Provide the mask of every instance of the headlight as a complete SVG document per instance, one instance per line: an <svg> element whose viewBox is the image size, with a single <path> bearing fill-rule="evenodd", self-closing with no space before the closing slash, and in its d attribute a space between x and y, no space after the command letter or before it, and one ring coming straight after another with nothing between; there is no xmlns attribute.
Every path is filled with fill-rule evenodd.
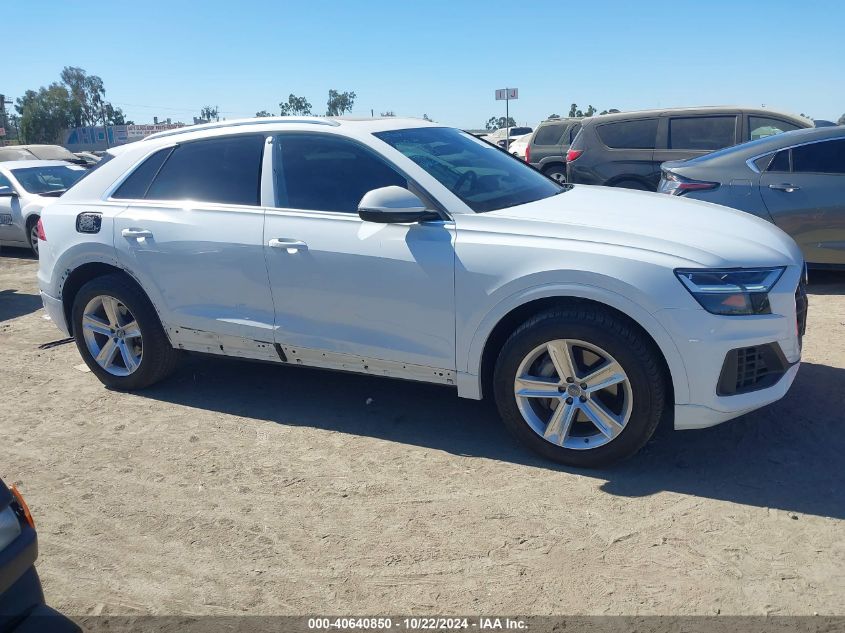
<svg viewBox="0 0 845 633"><path fill-rule="evenodd" d="M743 269L676 269L675 274L705 310L714 314L732 315L771 314L768 293L777 282L783 273L784 267L775 268Z"/></svg>
<svg viewBox="0 0 845 633"><path fill-rule="evenodd" d="M10 506L0 512L0 552L4 549L20 535L21 529L19 520L13 509Z"/></svg>

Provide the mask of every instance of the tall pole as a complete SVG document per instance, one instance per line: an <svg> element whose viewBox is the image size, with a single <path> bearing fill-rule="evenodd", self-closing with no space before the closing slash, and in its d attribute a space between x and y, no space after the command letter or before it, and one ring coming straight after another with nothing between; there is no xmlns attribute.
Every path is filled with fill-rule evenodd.
<svg viewBox="0 0 845 633"><path fill-rule="evenodd" d="M506 90L506 115L505 119L506 135L506 145L505 149L509 151L509 128L508 124L509 122L509 99L510 101L509 95L510 91L508 87Z"/></svg>

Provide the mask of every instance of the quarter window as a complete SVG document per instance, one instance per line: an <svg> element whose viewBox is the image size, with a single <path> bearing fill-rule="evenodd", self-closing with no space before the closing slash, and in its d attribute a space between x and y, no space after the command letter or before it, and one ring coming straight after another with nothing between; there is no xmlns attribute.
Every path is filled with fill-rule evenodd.
<svg viewBox="0 0 845 633"><path fill-rule="evenodd" d="M776 172L790 172L790 158L789 156L790 150L788 149L777 152L769 164L767 171Z"/></svg>
<svg viewBox="0 0 845 633"><path fill-rule="evenodd" d="M607 147L619 149L654 149L658 123L658 119L641 119L603 124L597 127L598 136Z"/></svg>
<svg viewBox="0 0 845 633"><path fill-rule="evenodd" d="M405 178L374 153L354 142L324 134L291 134L280 134L276 140L274 161L275 173L276 207L296 209L356 213L362 197L370 190L394 185L407 188L409 183Z"/></svg>
<svg viewBox="0 0 845 633"><path fill-rule="evenodd" d="M749 120L750 140L754 140L778 134L783 132L800 129L798 125L770 117L754 116L749 115L748 122Z"/></svg>
<svg viewBox="0 0 845 633"><path fill-rule="evenodd" d="M559 124L552 124L540 127L537 132L533 140L533 144L538 145L559 145L562 141L567 126L564 122Z"/></svg>
<svg viewBox="0 0 845 633"><path fill-rule="evenodd" d="M813 143L792 148L792 164L793 172L803 172L837 174L845 174L845 139L837 139L828 141Z"/></svg>
<svg viewBox="0 0 845 633"><path fill-rule="evenodd" d="M698 150L715 150L734 145L735 139L736 117L732 116L696 117L672 118L669 121L669 149Z"/></svg>
<svg viewBox="0 0 845 633"><path fill-rule="evenodd" d="M172 151L172 147L157 151L145 160L118 188L111 197L117 199L144 199L148 189L153 179Z"/></svg>
<svg viewBox="0 0 845 633"><path fill-rule="evenodd" d="M264 137L260 135L240 135L231 137L219 138L190 142L177 146L166 160L146 192L145 199L158 200L190 200L217 203L256 206L260 204L260 176Z"/></svg>

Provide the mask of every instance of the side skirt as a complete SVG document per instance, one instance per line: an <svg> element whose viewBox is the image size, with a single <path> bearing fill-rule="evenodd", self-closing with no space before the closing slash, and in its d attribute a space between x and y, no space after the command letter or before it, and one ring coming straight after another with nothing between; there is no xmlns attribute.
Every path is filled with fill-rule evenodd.
<svg viewBox="0 0 845 633"><path fill-rule="evenodd" d="M256 340L182 327L168 327L167 331L176 348L188 351L266 361L284 364L337 370L454 386L456 382L455 370L451 370L386 360L368 358L356 355L275 344L273 342Z"/></svg>

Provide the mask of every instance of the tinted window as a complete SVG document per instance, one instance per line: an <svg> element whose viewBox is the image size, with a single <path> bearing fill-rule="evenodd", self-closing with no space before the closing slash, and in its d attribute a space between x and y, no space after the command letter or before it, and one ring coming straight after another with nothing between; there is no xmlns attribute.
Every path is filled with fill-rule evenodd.
<svg viewBox="0 0 845 633"><path fill-rule="evenodd" d="M749 120L750 140L754 140L792 130L801 129L798 125L769 117L755 116L749 115L748 120Z"/></svg>
<svg viewBox="0 0 845 633"><path fill-rule="evenodd" d="M697 117L671 118L669 122L669 149L714 150L730 146L735 144L735 138L736 116L710 116L708 117Z"/></svg>
<svg viewBox="0 0 845 633"><path fill-rule="evenodd" d="M160 150L149 157L126 179L114 193L112 197L118 199L143 199L153 179L173 149L172 147Z"/></svg>
<svg viewBox="0 0 845 633"><path fill-rule="evenodd" d="M147 191L146 198L157 200L190 200L229 204L260 205L260 174L264 137L259 135L244 135L231 137L190 142L177 146L161 168Z"/></svg>
<svg viewBox="0 0 845 633"><path fill-rule="evenodd" d="M845 174L845 139L836 139L792 148L792 166L793 172L804 172L838 174Z"/></svg>
<svg viewBox="0 0 845 633"><path fill-rule="evenodd" d="M563 136L566 130L567 124L563 123L557 123L539 127L533 141L534 145L557 145L561 144Z"/></svg>
<svg viewBox="0 0 845 633"><path fill-rule="evenodd" d="M85 172L85 168L75 165L59 165L57 166L44 166L14 169L10 171L20 184L27 192L35 194L42 194L50 192L61 192L66 190L82 177Z"/></svg>
<svg viewBox="0 0 845 633"><path fill-rule="evenodd" d="M276 206L287 208L355 213L364 194L371 190L392 185L407 187L408 181L373 152L351 141L327 135L309 134L284 134L277 137L275 160L276 170Z"/></svg>
<svg viewBox="0 0 845 633"><path fill-rule="evenodd" d="M576 124L570 129L569 136L569 142L570 144L575 141L574 140L581 129L581 124Z"/></svg>
<svg viewBox="0 0 845 633"><path fill-rule="evenodd" d="M7 193L14 190L11 181L4 175L0 173L0 193Z"/></svg>
<svg viewBox="0 0 845 633"><path fill-rule="evenodd" d="M425 127L376 133L375 135L408 157L453 193L474 211L480 212L500 209L542 199L566 190L523 162L467 134L452 128Z"/></svg>
<svg viewBox="0 0 845 633"><path fill-rule="evenodd" d="M789 150L787 148L786 150L782 150L776 153L769 164L767 171L780 172L790 172Z"/></svg>
<svg viewBox="0 0 845 633"><path fill-rule="evenodd" d="M597 133L602 142L609 148L644 149L654 149L658 123L658 119L642 119L638 120L614 122L597 126Z"/></svg>
<svg viewBox="0 0 845 633"><path fill-rule="evenodd" d="M514 127L510 129L509 134L511 138L516 137L514 136L519 136L530 133L533 131L531 127Z"/></svg>

